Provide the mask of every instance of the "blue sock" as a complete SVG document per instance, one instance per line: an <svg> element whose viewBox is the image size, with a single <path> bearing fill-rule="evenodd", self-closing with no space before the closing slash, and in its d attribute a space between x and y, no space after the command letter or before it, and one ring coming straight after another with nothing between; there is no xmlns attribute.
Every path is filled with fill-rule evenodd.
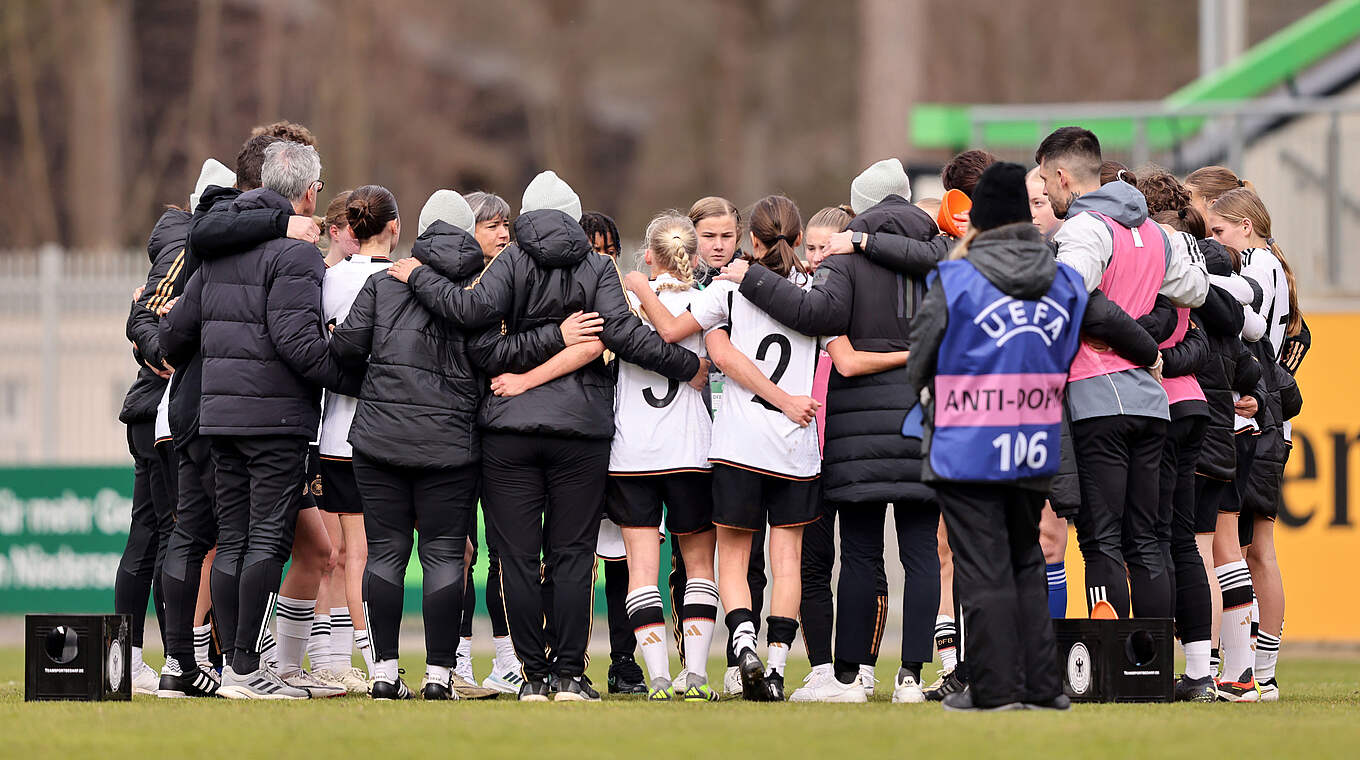
<svg viewBox="0 0 1360 760"><path fill-rule="evenodd" d="M1067 598L1067 580L1064 563L1060 561L1056 563L1046 565L1050 617L1057 619L1066 618Z"/></svg>

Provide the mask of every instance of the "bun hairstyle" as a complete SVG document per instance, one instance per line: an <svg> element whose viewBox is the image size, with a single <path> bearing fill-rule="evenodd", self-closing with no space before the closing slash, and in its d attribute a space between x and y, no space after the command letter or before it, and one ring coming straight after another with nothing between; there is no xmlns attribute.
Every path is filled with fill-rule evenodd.
<svg viewBox="0 0 1360 760"><path fill-rule="evenodd" d="M376 185L365 185L351 192L345 207L346 218L356 239L361 242L380 234L389 222L399 217L395 199L391 192L384 187Z"/></svg>
<svg viewBox="0 0 1360 760"><path fill-rule="evenodd" d="M697 250L697 234L693 224L688 217L677 210L668 210L659 214L650 221L645 234L646 248L652 252L654 262L663 267L678 280L680 284L668 283L661 285L662 289L681 291L690 289L694 285L693 258Z"/></svg>
<svg viewBox="0 0 1360 760"><path fill-rule="evenodd" d="M1176 210L1164 209L1152 214L1150 218L1155 222L1192 235L1198 240L1204 240L1207 236L1207 226L1204 218L1197 209L1191 206L1187 206Z"/></svg>
<svg viewBox="0 0 1360 760"><path fill-rule="evenodd" d="M1258 195L1250 188L1242 187L1229 190L1211 204L1211 212L1236 225L1245 220L1250 222L1254 233L1265 239L1272 253L1281 265L1286 277L1289 296L1289 321L1286 327L1286 334L1290 336L1299 335L1302 319L1298 304L1295 277L1289 264L1282 251L1272 236L1270 215Z"/></svg>
<svg viewBox="0 0 1360 760"><path fill-rule="evenodd" d="M1212 203L1226 193L1233 189L1244 188L1254 191L1254 186L1250 181L1242 180L1228 168L1221 166L1211 166L1198 169L1188 175L1184 184L1189 190L1200 195L1208 203Z"/></svg>
<svg viewBox="0 0 1360 760"><path fill-rule="evenodd" d="M837 206L824 208L815 213L808 221L806 227L810 229L815 227L820 228L829 228L839 232L844 231L855 216L846 205Z"/></svg>
<svg viewBox="0 0 1360 760"><path fill-rule="evenodd" d="M750 213L750 230L753 236L766 247L765 253L756 261L785 278L794 270L806 275L808 270L795 254L795 247L802 232L801 216L795 203L783 195L770 195L756 202Z"/></svg>

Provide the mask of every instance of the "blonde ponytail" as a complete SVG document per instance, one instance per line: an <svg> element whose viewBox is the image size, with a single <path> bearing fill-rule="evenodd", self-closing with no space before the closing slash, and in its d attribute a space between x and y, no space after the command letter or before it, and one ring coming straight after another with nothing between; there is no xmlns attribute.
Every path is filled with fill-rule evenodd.
<svg viewBox="0 0 1360 760"><path fill-rule="evenodd" d="M1232 223L1238 224L1245 220L1250 222L1254 233L1265 239L1272 254L1280 264L1286 278L1289 300L1289 318L1286 328L1286 335L1295 336L1301 331L1302 317L1298 304L1296 282L1291 266L1272 235L1270 215L1264 204L1247 182L1243 187L1228 190L1212 203L1211 212Z"/></svg>
<svg viewBox="0 0 1360 760"><path fill-rule="evenodd" d="M668 210L654 217L648 226L645 235L647 249L651 251L655 262L664 268L680 282L661 285L662 290L685 291L694 285L693 261L697 248L697 234L690 218L676 210Z"/></svg>

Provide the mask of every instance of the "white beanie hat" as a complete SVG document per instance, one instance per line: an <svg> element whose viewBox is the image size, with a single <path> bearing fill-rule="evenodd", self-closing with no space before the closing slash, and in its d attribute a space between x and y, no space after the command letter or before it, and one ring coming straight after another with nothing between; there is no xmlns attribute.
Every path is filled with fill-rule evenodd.
<svg viewBox="0 0 1360 760"><path fill-rule="evenodd" d="M189 212L193 213L196 209L200 198L209 186L230 187L234 185L236 178L235 173L214 158L207 158L203 164L194 190L189 199Z"/></svg>
<svg viewBox="0 0 1360 760"><path fill-rule="evenodd" d="M851 206L857 216L882 201L887 195L896 194L908 201L912 200L909 181L900 159L892 158L879 161L871 165L854 179L851 184Z"/></svg>
<svg viewBox="0 0 1360 760"><path fill-rule="evenodd" d="M475 225L475 216L473 210L464 198L454 190L440 189L434 192L423 206L419 216L417 234L421 236L434 221L442 221L469 232L473 232Z"/></svg>
<svg viewBox="0 0 1360 760"><path fill-rule="evenodd" d="M559 178L552 170L539 173L525 189L522 201L521 214L536 210L553 209L562 211L574 220L579 221L582 215L582 206L578 196L567 183Z"/></svg>

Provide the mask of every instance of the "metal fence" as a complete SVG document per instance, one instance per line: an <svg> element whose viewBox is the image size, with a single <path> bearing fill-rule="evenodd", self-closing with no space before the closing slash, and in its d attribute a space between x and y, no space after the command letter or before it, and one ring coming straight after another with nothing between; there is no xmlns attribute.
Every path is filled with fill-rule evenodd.
<svg viewBox="0 0 1360 760"><path fill-rule="evenodd" d="M132 251L64 251L53 246L34 252L0 251L0 464L50 464L120 463L130 461L124 429L116 420L123 398L137 370L124 329L133 290L144 281L149 264L145 254Z"/></svg>

